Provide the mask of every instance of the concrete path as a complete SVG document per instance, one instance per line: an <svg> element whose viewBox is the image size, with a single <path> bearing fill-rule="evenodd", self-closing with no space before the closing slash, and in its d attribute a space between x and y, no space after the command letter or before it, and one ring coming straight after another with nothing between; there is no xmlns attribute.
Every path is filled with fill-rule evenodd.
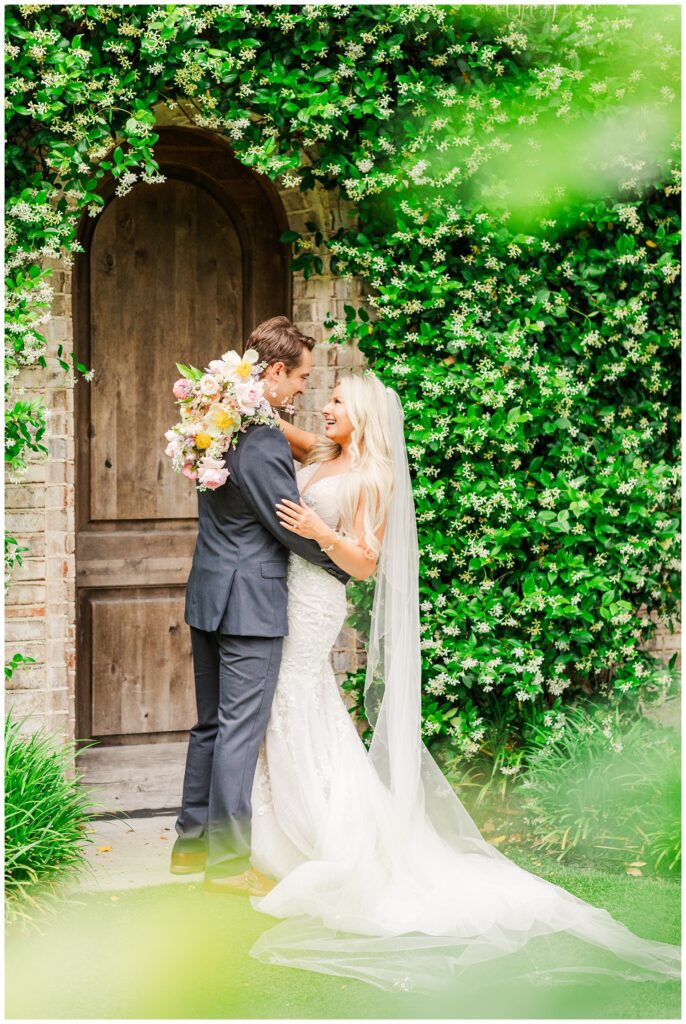
<svg viewBox="0 0 686 1024"><path fill-rule="evenodd" d="M81 891L109 891L172 883L202 883L203 874L176 876L169 872L170 853L176 837L174 826L176 814L93 821L90 835L94 842L86 848L89 869L69 886L69 893Z"/></svg>
<svg viewBox="0 0 686 1024"><path fill-rule="evenodd" d="M90 793L94 813L103 818L93 821L89 835L93 841L86 846L87 866L79 878L70 883L67 893L83 891L109 891L162 884L202 882L202 873L180 876L170 874L169 867L171 849L176 838L175 824L182 788L187 742L121 746L98 746L84 750L79 756L77 765L81 783Z"/></svg>

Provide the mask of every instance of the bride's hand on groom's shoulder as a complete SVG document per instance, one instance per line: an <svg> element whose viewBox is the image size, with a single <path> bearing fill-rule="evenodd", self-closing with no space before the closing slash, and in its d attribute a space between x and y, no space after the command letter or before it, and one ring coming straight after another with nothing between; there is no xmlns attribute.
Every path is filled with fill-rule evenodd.
<svg viewBox="0 0 686 1024"><path fill-rule="evenodd" d="M288 499L284 499L275 506L282 526L302 537L320 542L331 531L327 525L301 498L298 505Z"/></svg>

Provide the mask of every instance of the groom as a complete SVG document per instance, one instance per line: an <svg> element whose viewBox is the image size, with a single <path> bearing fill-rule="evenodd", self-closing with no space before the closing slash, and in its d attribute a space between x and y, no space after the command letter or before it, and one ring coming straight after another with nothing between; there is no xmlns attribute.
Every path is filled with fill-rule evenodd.
<svg viewBox="0 0 686 1024"><path fill-rule="evenodd" d="M244 887L238 873L249 867L252 783L259 749L265 733L280 666L283 637L287 634L287 562L289 549L325 569L344 583L349 579L312 540L301 538L283 528L276 514L275 504L286 497L297 503L299 498L291 452L283 432L276 426L252 424L239 436L237 447L223 454L230 474L224 486L198 493L199 525L192 566L187 585L184 620L190 626L198 719L190 733L180 813L175 826L178 834L171 856L171 871L177 875L205 870L205 887L216 892L235 892ZM247 347L256 350L265 367L265 395L273 408L283 406L305 391L311 368L314 339L304 335L284 316L276 316L258 325L249 337Z"/></svg>

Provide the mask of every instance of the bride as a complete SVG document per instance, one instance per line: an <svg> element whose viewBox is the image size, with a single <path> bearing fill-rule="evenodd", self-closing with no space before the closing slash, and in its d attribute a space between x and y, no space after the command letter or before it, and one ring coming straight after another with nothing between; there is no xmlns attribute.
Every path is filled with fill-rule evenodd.
<svg viewBox="0 0 686 1024"><path fill-rule="evenodd" d="M285 528L318 541L336 563L359 580L377 574L369 642L364 705L375 732L367 752L339 693L329 657L346 617L346 587L322 569L291 553L288 578L288 623L279 678L252 789L252 861L255 877L272 876L251 901L256 909L284 921L263 933L250 952L262 961L357 978L383 988L428 990L450 981L472 965L524 949L542 953L534 938L545 935L545 978L603 973L640 981L679 978L679 947L640 938L603 911L518 866L486 842L421 740L421 671L416 520L404 439L402 406L396 393L369 372L342 376L324 410L324 439L282 421L281 426L301 467L297 475L301 502L276 505ZM564 938L561 955L550 943Z"/></svg>

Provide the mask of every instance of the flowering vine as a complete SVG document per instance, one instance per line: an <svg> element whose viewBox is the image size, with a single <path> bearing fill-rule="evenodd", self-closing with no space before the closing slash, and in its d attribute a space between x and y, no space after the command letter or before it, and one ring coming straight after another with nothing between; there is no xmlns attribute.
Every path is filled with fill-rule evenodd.
<svg viewBox="0 0 686 1024"><path fill-rule="evenodd" d="M295 247L294 269L308 275L357 275L370 293L363 309L346 307L346 322L326 321L334 340L356 340L373 367L403 397L422 551L422 644L425 656L424 731L466 756L498 746L503 772L516 773L525 741L558 735L568 702L590 695L630 706L663 691L669 675L641 645L656 629L649 613L671 623L679 592L678 455L679 250L678 25L673 8L327 5L33 5L7 8L5 50L7 74L7 462L17 475L41 445L46 422L40 404L23 401L15 382L21 366L45 362L43 330L52 299L45 257L72 262L79 218L100 213L99 181L107 171L116 179L116 196L163 180L154 157L158 105L177 109L195 125L228 137L239 161L293 189L334 191L357 205L357 227L331 234L322 223L282 236ZM363 626L368 610L367 587L356 589L353 621ZM58 351L65 371L92 372ZM359 699L361 678L352 676L346 685Z"/></svg>

